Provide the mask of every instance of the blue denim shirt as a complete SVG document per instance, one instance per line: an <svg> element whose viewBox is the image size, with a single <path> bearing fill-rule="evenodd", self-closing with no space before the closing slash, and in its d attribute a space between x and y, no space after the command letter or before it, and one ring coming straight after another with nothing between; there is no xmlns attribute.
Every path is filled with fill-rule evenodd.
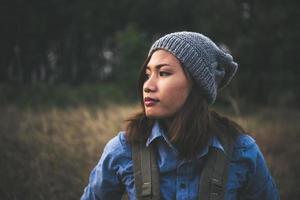
<svg viewBox="0 0 300 200"><path fill-rule="evenodd" d="M247 135L240 135L237 139L234 148L229 170L228 182L226 186L227 190L225 194L225 200L231 200L243 199L252 200L275 200L279 199L279 195L261 152L254 139ZM98 163L90 174L89 183L84 190L81 200L120 200L123 194L127 192L129 200L136 200L133 173L133 165L131 153L131 146L127 143L124 132L120 132L119 134L108 142ZM208 152L208 147L198 153L196 158L192 160L183 160L178 158L178 152L169 141L163 132L158 123L155 123L146 144L148 145L155 140L157 140L158 155L157 160L160 173L160 187L161 199L168 200L180 199L193 200L198 199L198 195L199 181L201 177L202 159ZM210 140L209 145L224 150L218 139L215 137ZM243 189L243 195L239 192Z"/></svg>

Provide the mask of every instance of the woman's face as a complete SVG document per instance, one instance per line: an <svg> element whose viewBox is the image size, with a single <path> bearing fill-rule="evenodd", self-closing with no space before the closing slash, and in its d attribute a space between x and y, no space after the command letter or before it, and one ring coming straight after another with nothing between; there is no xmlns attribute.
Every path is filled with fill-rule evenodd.
<svg viewBox="0 0 300 200"><path fill-rule="evenodd" d="M178 112L185 102L189 94L191 87L191 82L184 72L178 59L167 51L163 50L156 50L152 55L146 67L146 79L143 86L143 93L145 113L147 117L154 118L169 118L173 116Z"/></svg>

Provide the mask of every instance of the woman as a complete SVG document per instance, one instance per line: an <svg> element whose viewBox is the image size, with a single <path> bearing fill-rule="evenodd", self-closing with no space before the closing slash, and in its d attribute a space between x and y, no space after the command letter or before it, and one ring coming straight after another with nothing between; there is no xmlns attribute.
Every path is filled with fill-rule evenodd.
<svg viewBox="0 0 300 200"><path fill-rule="evenodd" d="M175 32L164 36L154 42L150 50L146 61L142 68L139 80L139 90L142 108L142 112L128 120L127 130L110 140L106 146L99 162L90 175L89 183L85 189L81 199L105 199L114 200L121 199L123 194L127 193L129 199L153 199L224 199L228 200L243 199L252 199L269 200L279 199L278 192L261 153L254 140L236 123L208 109L209 105L214 103L218 91L229 83L236 72L237 66L230 55L222 51L208 38L201 34L192 32ZM153 164L151 170L137 165L136 158ZM151 147L152 162L140 151ZM141 180L146 172L150 171L150 181ZM217 160L214 165L215 173L210 165L211 160ZM212 173L218 174L220 168L223 173L219 173L220 181ZM135 148L137 144L141 144L141 148ZM151 175L156 170L157 175Z"/></svg>

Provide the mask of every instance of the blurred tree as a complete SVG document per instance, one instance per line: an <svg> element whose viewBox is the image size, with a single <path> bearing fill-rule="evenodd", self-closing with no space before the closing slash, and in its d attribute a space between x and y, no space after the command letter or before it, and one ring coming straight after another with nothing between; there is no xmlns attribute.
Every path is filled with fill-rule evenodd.
<svg viewBox="0 0 300 200"><path fill-rule="evenodd" d="M178 0L152 1L142 0L138 1L128 0L92 0L88 1L50 0L45 1L31 0L26 2L19 0L1 2L1 20L3 28L0 33L2 41L0 48L0 82L7 83L33 84L37 82L43 82L49 84L63 83L78 84L85 82L97 82L105 80L128 80L125 84L129 88L133 86L134 75L144 58L151 41L165 33L180 30L188 30L202 32L210 37L219 44L225 44L240 64L240 77L236 79L238 83L238 94L254 101L267 103L276 100L279 95L293 98L299 98L299 58L297 54L299 50L300 31L299 22L298 1L292 0L287 3L277 0L271 2L255 0L234 0L218 1L188 0L182 1ZM114 61L107 61L107 52L113 52Z"/></svg>
<svg viewBox="0 0 300 200"><path fill-rule="evenodd" d="M298 65L299 59L296 52L299 52L299 45L295 45L300 39L300 29L298 21L300 13L296 10L298 2L290 0L288 4L281 1L274 1L271 2L255 0L256 1L247 1L243 2L243 8L247 13L247 17L243 16L244 22L244 34L240 37L238 49L239 53L239 61L241 64L242 70L240 82L242 86L240 89L242 94L249 97L257 102L268 103L280 100L284 96L290 96L288 93L292 92L294 97L299 98L299 87L300 83L298 78L300 74Z"/></svg>
<svg viewBox="0 0 300 200"><path fill-rule="evenodd" d="M114 77L121 83L120 86L123 86L127 90L129 95L136 95L136 88L137 76L141 66L146 58L148 48L149 48L147 40L146 35L138 30L133 24L129 24L124 31L120 31L116 33L114 41L115 41L116 57L117 62L113 70Z"/></svg>

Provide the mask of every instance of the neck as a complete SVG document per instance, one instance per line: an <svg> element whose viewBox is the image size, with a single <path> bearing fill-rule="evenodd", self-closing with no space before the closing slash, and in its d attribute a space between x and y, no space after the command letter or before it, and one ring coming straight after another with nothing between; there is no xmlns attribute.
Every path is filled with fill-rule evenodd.
<svg viewBox="0 0 300 200"><path fill-rule="evenodd" d="M166 135L169 139L172 137L172 133L170 132L171 128L174 118L173 116L172 118L168 118L162 119L161 118L160 123Z"/></svg>

